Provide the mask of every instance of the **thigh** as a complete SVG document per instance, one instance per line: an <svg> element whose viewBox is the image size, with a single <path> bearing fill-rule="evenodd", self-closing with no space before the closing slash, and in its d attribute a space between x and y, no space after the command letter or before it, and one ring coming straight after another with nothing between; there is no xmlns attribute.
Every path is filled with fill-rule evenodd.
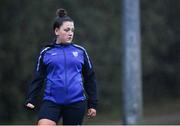
<svg viewBox="0 0 180 126"><path fill-rule="evenodd" d="M86 101L83 101L75 103L65 106L63 110L63 125L81 125L83 121L83 119L86 109Z"/></svg>
<svg viewBox="0 0 180 126"><path fill-rule="evenodd" d="M45 102L44 100L40 108L38 115L38 119L39 121L43 119L46 119L51 120L57 123L58 123L59 120L61 116L61 110L60 106L55 103L51 101L46 100Z"/></svg>

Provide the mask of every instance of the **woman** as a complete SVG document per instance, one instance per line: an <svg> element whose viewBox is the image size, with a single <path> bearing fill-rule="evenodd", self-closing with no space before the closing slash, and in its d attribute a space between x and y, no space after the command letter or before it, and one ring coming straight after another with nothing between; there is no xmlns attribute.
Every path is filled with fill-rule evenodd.
<svg viewBox="0 0 180 126"><path fill-rule="evenodd" d="M37 106L37 97L39 93L43 86L43 82L45 81L44 95L42 104L41 104L38 116L38 125L56 125L61 118L63 119L63 125L78 125L82 124L83 119L86 109L87 104L87 114L89 118L95 117L96 115L97 98L96 83L95 75L94 73L92 64L86 51L83 47L77 45L72 43L74 32L74 24L73 20L69 17L64 9L58 9L56 14L57 14L53 25L53 29L56 36L56 39L53 44L45 47L41 52L38 61L34 79L31 84L29 88L28 95L26 102L26 107L33 109ZM85 92L87 95L87 101L86 97Z"/></svg>

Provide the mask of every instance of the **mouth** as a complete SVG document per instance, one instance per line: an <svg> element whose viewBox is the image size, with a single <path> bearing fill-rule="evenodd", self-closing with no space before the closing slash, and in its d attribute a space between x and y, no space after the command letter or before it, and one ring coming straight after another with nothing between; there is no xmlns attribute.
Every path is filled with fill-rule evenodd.
<svg viewBox="0 0 180 126"><path fill-rule="evenodd" d="M68 37L68 40L72 40L72 37Z"/></svg>

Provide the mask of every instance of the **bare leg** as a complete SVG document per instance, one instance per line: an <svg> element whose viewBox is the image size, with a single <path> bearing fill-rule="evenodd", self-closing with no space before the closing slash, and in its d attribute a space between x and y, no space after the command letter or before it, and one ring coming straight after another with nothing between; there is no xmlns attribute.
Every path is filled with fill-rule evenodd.
<svg viewBox="0 0 180 126"><path fill-rule="evenodd" d="M40 119L38 122L38 126L55 126L56 124L57 123L53 121L48 119Z"/></svg>

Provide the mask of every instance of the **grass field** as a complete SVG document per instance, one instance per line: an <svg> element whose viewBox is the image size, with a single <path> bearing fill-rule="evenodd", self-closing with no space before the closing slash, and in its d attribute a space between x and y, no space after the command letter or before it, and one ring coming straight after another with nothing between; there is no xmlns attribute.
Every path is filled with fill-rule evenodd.
<svg viewBox="0 0 180 126"><path fill-rule="evenodd" d="M166 101L156 102L152 104L144 105L143 120L143 124L148 125L153 125L157 124L158 125L163 124L161 125L172 124L180 124L180 100L164 100ZM88 124L105 125L110 125L117 124L121 125L122 123L122 114L120 114L120 110L115 110L117 111L108 110L110 111L105 114L103 113L98 114L96 118L94 119L89 119L85 118L84 120L84 124Z"/></svg>

